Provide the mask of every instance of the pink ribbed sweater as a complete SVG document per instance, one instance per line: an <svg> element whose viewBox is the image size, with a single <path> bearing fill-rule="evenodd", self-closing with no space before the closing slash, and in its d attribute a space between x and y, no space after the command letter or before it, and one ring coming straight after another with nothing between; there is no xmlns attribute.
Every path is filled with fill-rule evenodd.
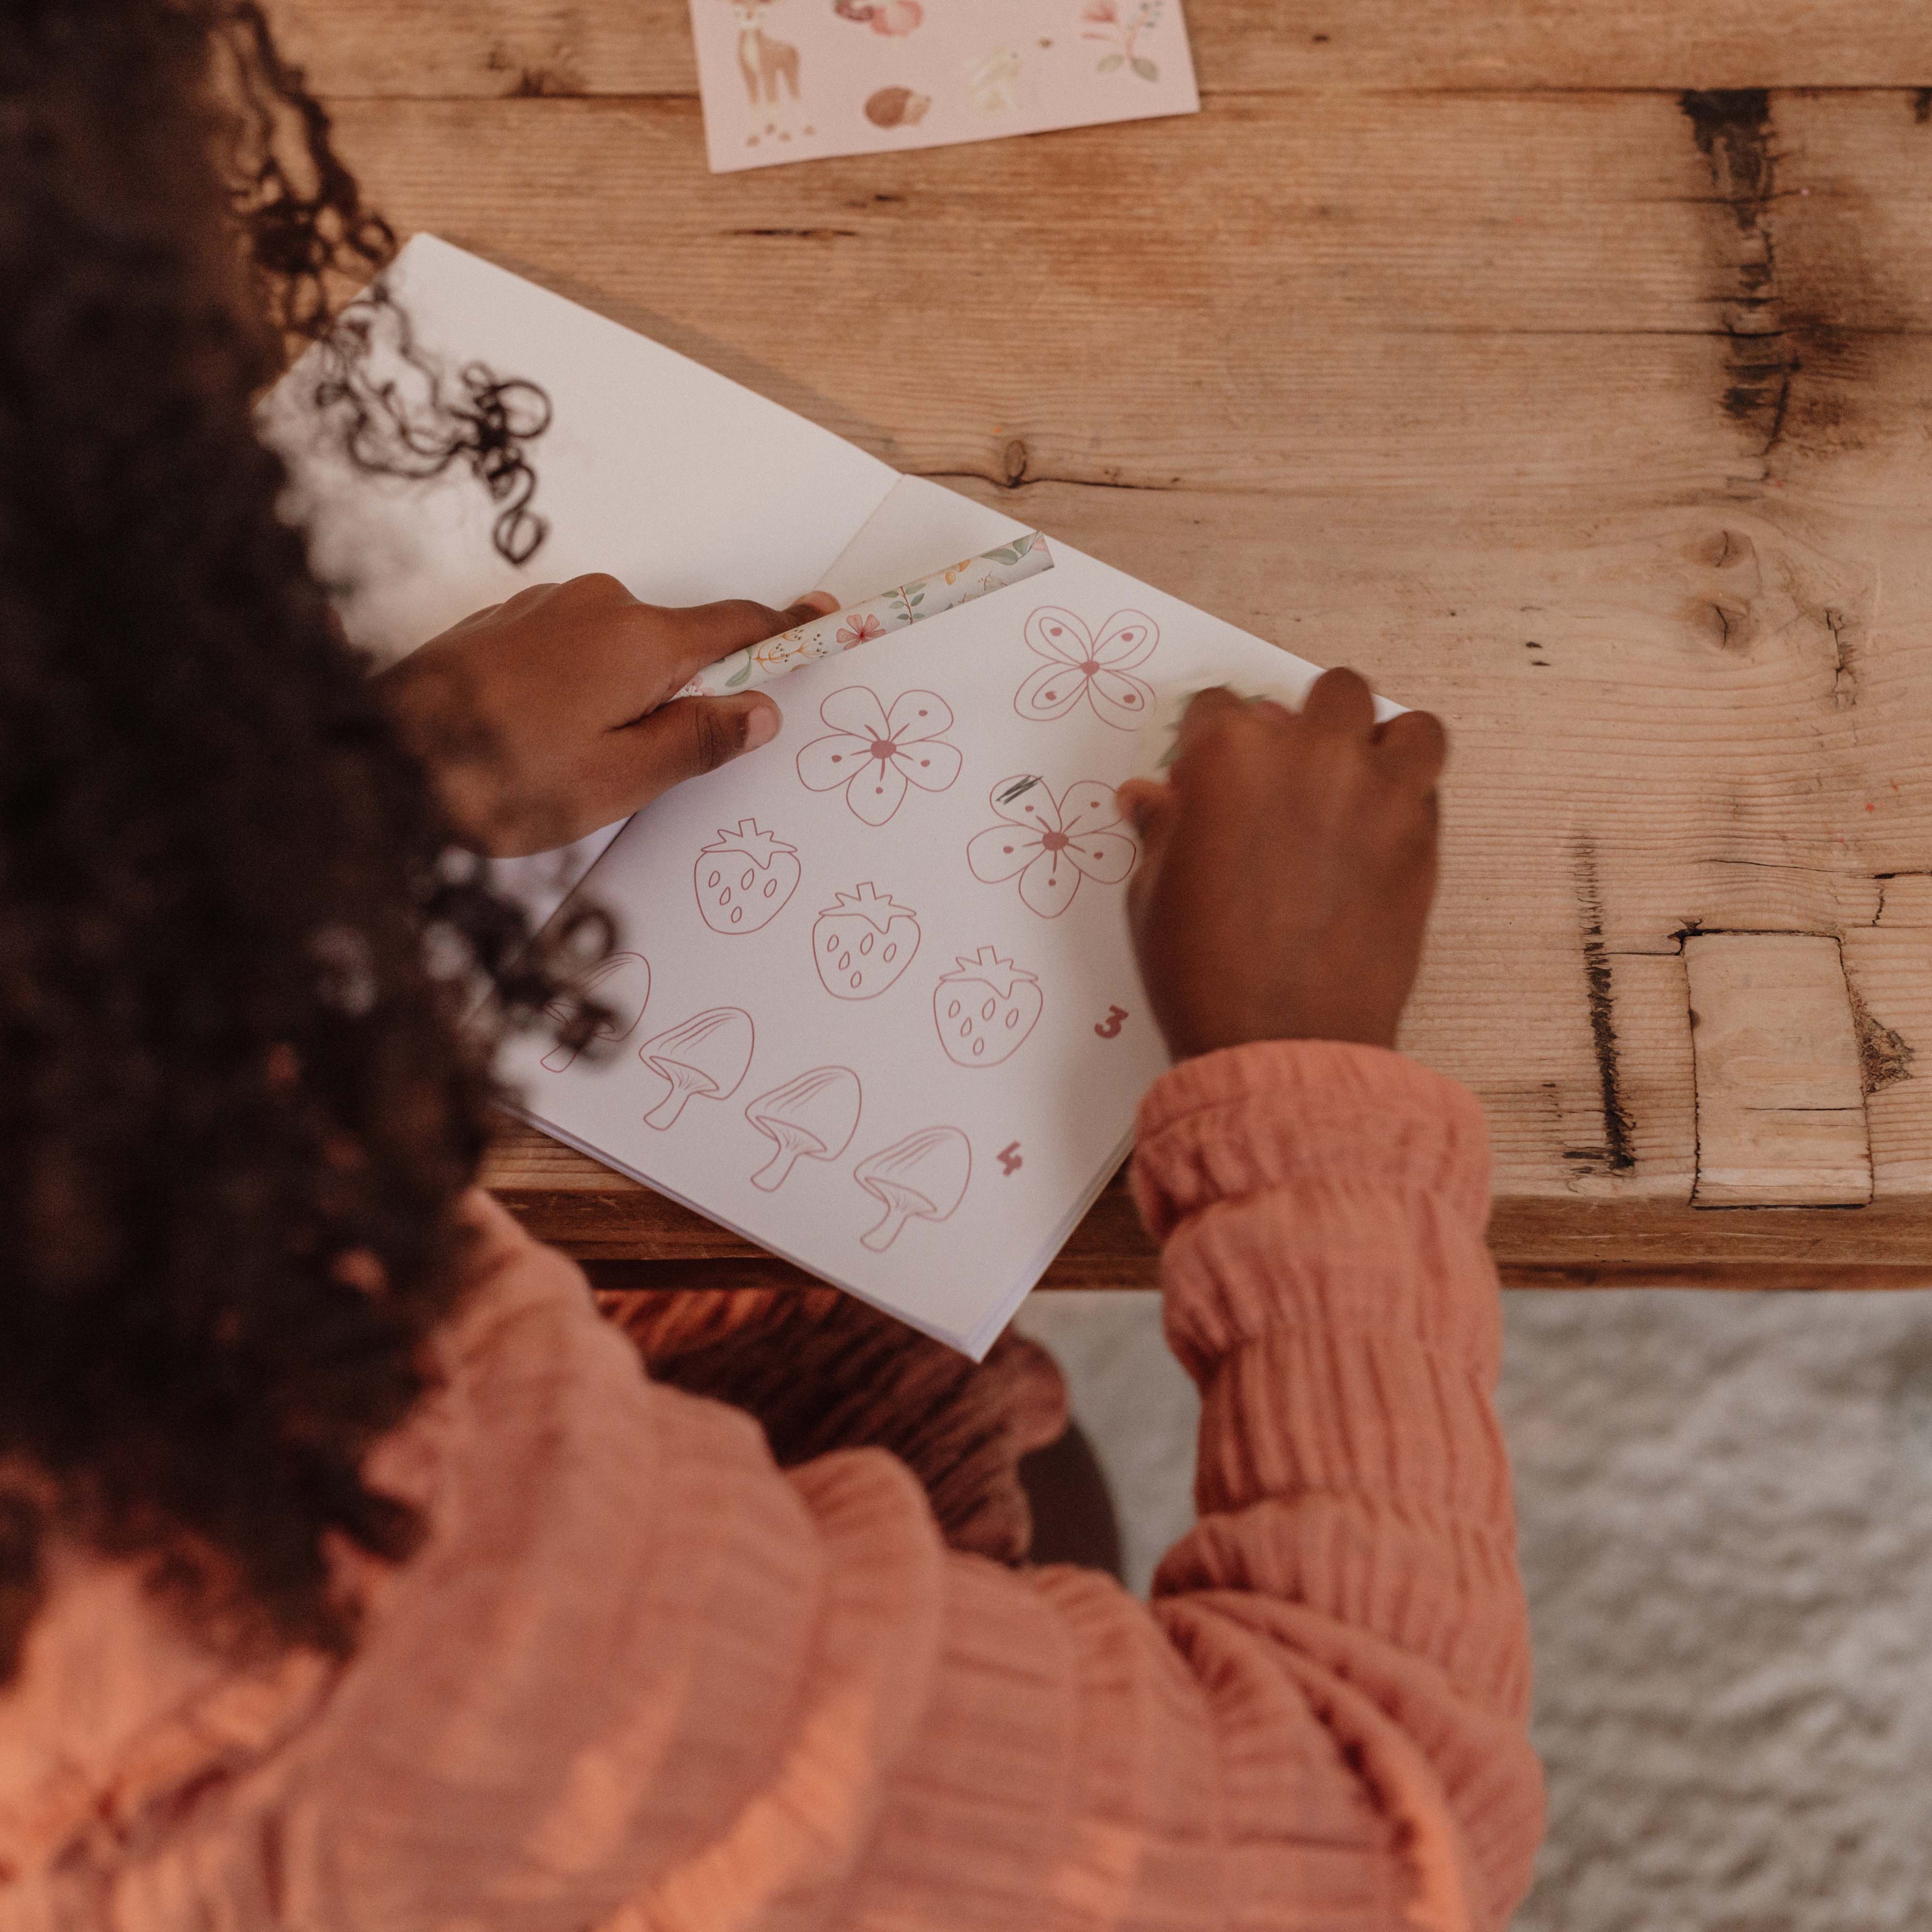
<svg viewBox="0 0 1932 1932"><path fill-rule="evenodd" d="M1540 1773L1526 1738L1528 1658L1506 1462L1490 1401L1500 1341L1480 1114L1466 1093L1390 1052L1305 1042L1256 1046L1181 1065L1142 1104L1135 1178L1143 1214L1163 1242L1168 1334L1203 1391L1196 1527L1165 1560L1150 1608L1091 1571L1012 1570L944 1548L917 1483L883 1451L841 1451L781 1474L744 1415L646 1382L632 1347L596 1316L580 1274L485 1202L478 1288L442 1341L448 1384L376 1452L372 1475L430 1511L431 1541L402 1568L352 1568L368 1606L362 1645L345 1667L302 1654L240 1673L170 1629L123 1570L62 1550L20 1677L0 1701L0 1924L12 1929L325 1927L776 1932L777 1928L1500 1928L1525 1888L1542 1820Z"/></svg>

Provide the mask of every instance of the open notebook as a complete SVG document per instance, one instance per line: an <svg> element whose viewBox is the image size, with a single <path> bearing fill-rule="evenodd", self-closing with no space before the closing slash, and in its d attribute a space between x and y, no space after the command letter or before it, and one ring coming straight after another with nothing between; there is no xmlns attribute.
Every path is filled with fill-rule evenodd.
<svg viewBox="0 0 1932 1932"><path fill-rule="evenodd" d="M982 1354L1127 1151L1136 1101L1167 1062L1136 980L1123 903L1137 847L1112 806L1112 787L1146 764L1142 724L1171 692L1219 680L1298 700L1316 668L1052 539L1053 570L796 673L770 687L786 719L776 741L560 854L505 868L539 918L574 891L613 912L622 936L597 986L621 1031L600 1064L532 1040L511 1045L503 1070L539 1127L970 1354ZM391 273L421 341L454 366L473 358L545 386L556 418L532 453L551 536L526 571L492 550L492 508L467 476L424 485L370 482L308 445L296 378L271 401L272 432L292 457L322 572L344 581L344 620L356 640L390 657L527 582L608 570L645 599L674 604L745 595L781 605L815 584L850 602L1010 538L1025 526L875 458L698 364L430 236L416 238Z"/></svg>

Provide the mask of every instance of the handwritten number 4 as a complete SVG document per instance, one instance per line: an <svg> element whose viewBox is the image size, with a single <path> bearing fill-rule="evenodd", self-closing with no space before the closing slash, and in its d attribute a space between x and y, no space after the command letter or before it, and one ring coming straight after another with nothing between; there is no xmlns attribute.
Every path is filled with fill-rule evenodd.
<svg viewBox="0 0 1932 1932"><path fill-rule="evenodd" d="M1004 1175L1010 1176L1023 1166L1023 1158L1019 1150L1021 1144L1016 1140L999 1152L996 1156L1000 1162Z"/></svg>
<svg viewBox="0 0 1932 1932"><path fill-rule="evenodd" d="M1104 1021L1095 1024L1093 1030L1097 1036L1111 1040L1120 1035L1124 1022L1129 1016L1127 1010L1117 1005L1110 1005L1107 1017Z"/></svg>

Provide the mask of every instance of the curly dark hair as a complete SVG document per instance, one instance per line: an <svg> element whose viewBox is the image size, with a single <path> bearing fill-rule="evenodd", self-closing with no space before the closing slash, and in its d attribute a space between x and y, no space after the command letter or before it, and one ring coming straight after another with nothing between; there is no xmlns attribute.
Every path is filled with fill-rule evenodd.
<svg viewBox="0 0 1932 1932"><path fill-rule="evenodd" d="M520 560L542 540L524 443L548 412L540 392L472 368L406 409L369 372L365 350L385 294L343 306L395 246L330 148L327 116L278 55L258 8L224 0L16 0L0 18L0 1216L14 1232L0 1301L0 1682L16 1670L50 1532L133 1560L212 1642L353 1646L353 1616L328 1588L327 1536L399 1559L422 1534L411 1510L363 1484L358 1465L428 1386L424 1342L460 1294L462 1239L454 1212L489 1135L494 1034L550 1011L580 1040L596 1016L566 989L602 934L536 942L474 862L458 859L424 770L403 749L278 507L286 478L252 429L254 401L296 347L314 349L316 395L364 464L417 475L467 462L501 506L498 547ZM458 1025L480 977L495 984L494 1027Z"/></svg>

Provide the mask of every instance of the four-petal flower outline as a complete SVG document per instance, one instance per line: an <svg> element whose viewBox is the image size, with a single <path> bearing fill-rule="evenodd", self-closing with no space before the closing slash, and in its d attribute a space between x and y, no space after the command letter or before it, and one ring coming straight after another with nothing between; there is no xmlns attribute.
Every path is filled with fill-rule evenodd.
<svg viewBox="0 0 1932 1932"><path fill-rule="evenodd" d="M815 792L844 787L848 806L862 822L874 826L885 824L897 811L910 784L928 791L944 791L958 779L962 762L961 752L942 737L954 723L952 710L943 698L927 690L908 691L894 700L888 711L870 688L853 686L831 694L820 706L820 716L832 734L806 744L796 755L796 768L802 783Z"/></svg>
<svg viewBox="0 0 1932 1932"><path fill-rule="evenodd" d="M1084 696L1098 718L1118 729L1136 730L1151 712L1153 688L1128 670L1149 657L1159 642L1158 627L1136 610L1118 611L1103 626L1097 642L1084 620L1064 608L1046 607L1035 610L1028 620L1024 636L1030 650L1049 662L1027 679L1016 694L1013 707L1022 718L1048 722L1065 716Z"/></svg>
<svg viewBox="0 0 1932 1932"><path fill-rule="evenodd" d="M1022 774L1002 780L993 788L988 802L1004 823L976 834L968 846L968 866L982 883L999 884L1018 874L1020 897L1029 909L1043 918L1057 918L1070 906L1084 878L1114 885L1126 878L1138 854L1134 839L1117 829L1122 820L1112 787L1096 779L1076 782L1057 800L1043 780Z"/></svg>

